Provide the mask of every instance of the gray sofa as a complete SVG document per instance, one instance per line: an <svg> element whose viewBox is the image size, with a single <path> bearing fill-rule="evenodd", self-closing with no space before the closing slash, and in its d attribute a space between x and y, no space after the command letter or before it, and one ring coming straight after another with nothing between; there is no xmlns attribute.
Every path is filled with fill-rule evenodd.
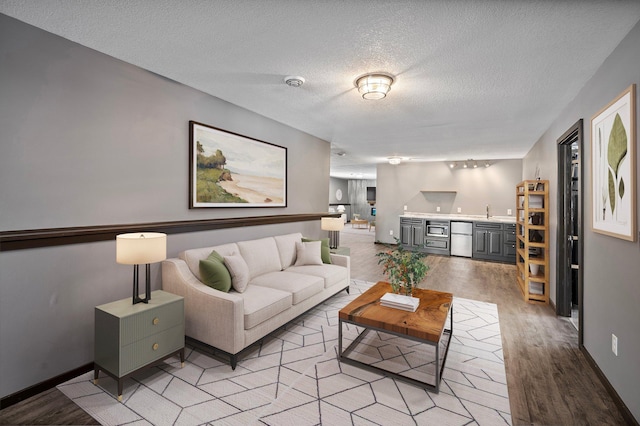
<svg viewBox="0 0 640 426"><path fill-rule="evenodd" d="M291 234L189 250L180 253L178 258L166 259L162 264L162 289L185 298L185 331L187 336L222 351L230 357L231 366L235 369L239 352L338 292L348 288L350 280L350 257L331 254L331 264L296 266L296 242L303 240L300 233ZM227 293L209 287L200 280L199 261L207 258L214 249L222 256L240 254L249 268L249 283L245 291L241 293L231 290Z"/></svg>

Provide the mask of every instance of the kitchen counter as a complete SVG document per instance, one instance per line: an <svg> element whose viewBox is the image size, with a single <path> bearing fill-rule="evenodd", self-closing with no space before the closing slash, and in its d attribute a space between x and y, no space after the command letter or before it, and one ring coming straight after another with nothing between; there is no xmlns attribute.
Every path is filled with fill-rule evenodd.
<svg viewBox="0 0 640 426"><path fill-rule="evenodd" d="M399 217L404 218L415 218L435 220L462 221L478 221L487 222L510 223L516 223L516 216L491 216L487 219L486 215L474 215L452 214L429 213L413 212L406 212Z"/></svg>

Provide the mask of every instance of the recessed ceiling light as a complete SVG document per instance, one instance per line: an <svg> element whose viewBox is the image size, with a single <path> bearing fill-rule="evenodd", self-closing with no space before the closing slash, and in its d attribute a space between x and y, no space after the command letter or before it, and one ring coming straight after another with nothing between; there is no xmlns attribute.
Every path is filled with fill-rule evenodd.
<svg viewBox="0 0 640 426"><path fill-rule="evenodd" d="M302 86L305 82L306 81L304 77L298 76L288 76L284 78L284 82L288 85L292 87L298 87Z"/></svg>

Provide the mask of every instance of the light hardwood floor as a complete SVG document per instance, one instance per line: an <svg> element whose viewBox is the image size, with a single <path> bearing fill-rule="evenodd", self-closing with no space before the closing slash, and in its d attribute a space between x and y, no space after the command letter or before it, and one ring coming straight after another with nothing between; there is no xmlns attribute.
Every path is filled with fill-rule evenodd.
<svg viewBox="0 0 640 426"><path fill-rule="evenodd" d="M425 260L431 269L420 287L452 292L455 296L494 303L498 305L513 425L624 425L625 421L614 403L578 348L576 331L567 319L556 317L551 307L525 303L516 284L515 266L453 257L430 256ZM99 424L57 390L54 389L0 411L0 424ZM362 232L350 231L341 233L341 245L351 248L351 277L374 282L385 279L374 253L386 249L383 245L373 243L373 233L363 228Z"/></svg>

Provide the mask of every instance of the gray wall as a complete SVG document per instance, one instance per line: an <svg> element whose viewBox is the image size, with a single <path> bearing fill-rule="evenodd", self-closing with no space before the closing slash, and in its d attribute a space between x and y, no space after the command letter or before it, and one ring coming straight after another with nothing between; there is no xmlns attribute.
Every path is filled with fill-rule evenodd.
<svg viewBox="0 0 640 426"><path fill-rule="evenodd" d="M1 231L94 225L129 224L149 222L319 212L328 210L330 144L324 141L165 78L81 46L0 14L0 223ZM93 361L93 306L130 296L132 268L115 262L115 241L0 253L0 397L5 396ZM288 151L288 207L267 209L188 209L188 120L194 120L286 147ZM295 224L262 226L168 236L168 254L171 258L183 249L297 231L316 238L320 232L318 221ZM152 265L152 288L160 288L159 265Z"/></svg>
<svg viewBox="0 0 640 426"><path fill-rule="evenodd" d="M348 192L348 182L346 179L342 179L331 177L329 185L329 203L335 203L344 204L349 203ZM342 192L342 199L338 200L336 197L336 192L339 188Z"/></svg>
<svg viewBox="0 0 640 426"><path fill-rule="evenodd" d="M583 165L585 186L584 201L584 315L584 346L608 379L636 419L640 421L640 394L637 390L640 382L640 365L638 361L640 352L640 334L637 329L640 322L640 287L638 283L640 275L640 251L638 242L634 243L592 232L591 228L592 216L591 212L592 200L591 182L590 121L594 115L632 83L640 84L640 22L630 32L576 97L552 124L523 161L523 178L533 178L537 163L542 168L542 175L551 180L551 251L552 271L555 271L555 234L557 230L557 207L556 203L557 191L557 139L580 118L584 119ZM618 336L618 357L611 352L611 333ZM637 132L636 128L636 173L640 173L640 152L637 148ZM555 280L550 294L555 301ZM636 187L636 200L640 200L640 188ZM636 115L636 125L640 122L640 115Z"/></svg>
<svg viewBox="0 0 640 426"><path fill-rule="evenodd" d="M486 215L486 205L489 204L491 216L506 216L509 208L515 215L515 185L522 180L522 160L500 160L493 161L491 166L487 168L482 167L465 169L459 167L451 169L443 162L415 163L405 163L395 166L381 163L377 167L377 202L376 241L394 243L394 237L399 237L399 216L404 213L403 207L407 205L407 211L412 212L436 213L438 205L442 214L457 214L457 208L461 207L461 214L474 215ZM392 229L394 236L388 235Z"/></svg>

